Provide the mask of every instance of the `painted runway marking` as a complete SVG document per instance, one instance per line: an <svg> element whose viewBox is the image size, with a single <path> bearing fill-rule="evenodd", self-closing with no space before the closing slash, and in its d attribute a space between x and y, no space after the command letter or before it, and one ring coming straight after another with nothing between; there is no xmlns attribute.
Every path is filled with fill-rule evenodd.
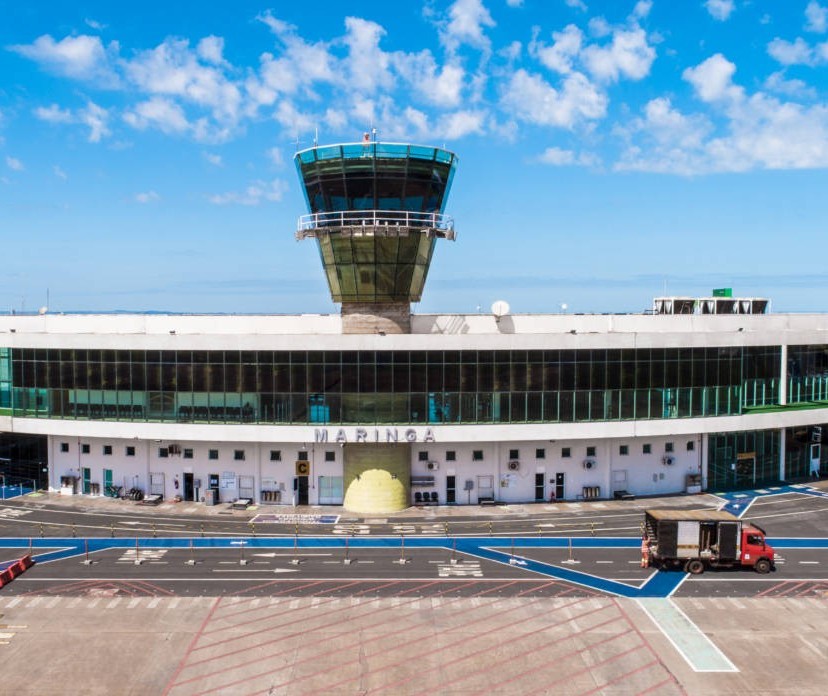
<svg viewBox="0 0 828 696"><path fill-rule="evenodd" d="M484 575L479 562L473 561L462 563L462 565L458 564L453 565L445 563L438 565L438 576L442 578L453 577L475 577L482 578Z"/></svg>
<svg viewBox="0 0 828 696"><path fill-rule="evenodd" d="M695 672L738 672L738 669L722 652L670 599L652 598L641 598L636 600L653 622Z"/></svg>

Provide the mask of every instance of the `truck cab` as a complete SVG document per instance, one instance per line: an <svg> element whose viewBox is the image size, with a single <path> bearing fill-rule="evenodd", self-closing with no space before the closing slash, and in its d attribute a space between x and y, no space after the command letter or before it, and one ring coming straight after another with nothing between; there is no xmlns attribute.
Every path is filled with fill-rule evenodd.
<svg viewBox="0 0 828 696"><path fill-rule="evenodd" d="M762 529L752 523L743 525L741 532L741 548L740 561L742 566L753 567L758 573L768 573L773 567L775 553L773 548L765 542L766 534Z"/></svg>

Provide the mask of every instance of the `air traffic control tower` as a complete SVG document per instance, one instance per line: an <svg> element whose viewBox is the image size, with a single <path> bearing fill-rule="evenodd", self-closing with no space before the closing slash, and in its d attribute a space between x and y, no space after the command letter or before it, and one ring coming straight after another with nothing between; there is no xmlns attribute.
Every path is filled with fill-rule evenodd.
<svg viewBox="0 0 828 696"><path fill-rule="evenodd" d="M443 214L458 158L451 152L433 147L376 142L367 133L362 143L319 146L300 151L294 157L310 213L299 218L297 239L316 238L332 298L342 306L343 333L410 333L410 303L421 299L435 243L438 238L454 239L453 219Z"/></svg>

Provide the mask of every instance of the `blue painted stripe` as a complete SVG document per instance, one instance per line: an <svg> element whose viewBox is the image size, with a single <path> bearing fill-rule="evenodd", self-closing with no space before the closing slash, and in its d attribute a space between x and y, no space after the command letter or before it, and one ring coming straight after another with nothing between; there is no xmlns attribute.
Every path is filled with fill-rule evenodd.
<svg viewBox="0 0 828 696"><path fill-rule="evenodd" d="M555 538L517 537L512 540L499 537L469 538L420 537L404 539L406 548L450 549L456 544L457 551L613 595L633 598L670 596L687 576L683 572L662 570L653 572L640 587L606 579L596 575L515 555L521 562L516 565L510 564L511 551L502 550L514 544L514 549L541 548L567 548L571 542L573 548L585 549L616 548L637 548L640 542L635 538ZM339 537L313 537L289 538L251 537L224 538L200 537L192 539L175 537L171 538L137 538L138 548L163 548L174 549L199 548L233 549L241 547L259 549L293 549L295 544L299 554L303 550L317 548L345 548L346 539ZM109 549L129 550L136 547L136 538L54 538L32 539L0 539L0 548L29 549L53 549L33 556L36 562L42 563L80 556L87 550L92 553ZM775 548L815 548L828 549L828 538L780 538L769 540ZM399 549L402 545L399 537L347 538L349 547Z"/></svg>

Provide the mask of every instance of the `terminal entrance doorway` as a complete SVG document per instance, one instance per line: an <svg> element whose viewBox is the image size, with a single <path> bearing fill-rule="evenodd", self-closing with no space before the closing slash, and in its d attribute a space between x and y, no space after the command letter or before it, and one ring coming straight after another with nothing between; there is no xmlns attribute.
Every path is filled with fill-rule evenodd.
<svg viewBox="0 0 828 696"><path fill-rule="evenodd" d="M308 494L309 488L308 482L309 478L308 476L297 476L294 480L294 493L296 501L296 505L309 505L309 498Z"/></svg>

